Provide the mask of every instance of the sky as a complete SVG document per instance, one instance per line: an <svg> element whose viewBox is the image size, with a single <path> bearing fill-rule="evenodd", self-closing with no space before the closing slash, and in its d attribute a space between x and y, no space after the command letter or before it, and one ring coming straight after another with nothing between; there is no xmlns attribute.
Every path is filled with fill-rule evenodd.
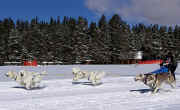
<svg viewBox="0 0 180 110"><path fill-rule="evenodd" d="M107 19L111 18L113 14L119 14L122 18L124 20L129 24L135 24L139 23L150 24L154 24L171 25L180 24L180 0L1 0L0 3L0 19L7 18L5 17L10 17L16 20L17 19L27 19L29 20L37 16L42 20L48 20L51 16L55 17L60 16L61 20L65 16L67 16L77 18L80 16L87 18L90 22L92 21L97 22L103 13L107 18Z"/></svg>

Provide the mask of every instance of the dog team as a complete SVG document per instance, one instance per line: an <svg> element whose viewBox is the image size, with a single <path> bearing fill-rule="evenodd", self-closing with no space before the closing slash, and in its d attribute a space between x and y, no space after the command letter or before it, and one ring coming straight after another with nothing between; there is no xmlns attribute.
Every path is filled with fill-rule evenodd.
<svg viewBox="0 0 180 110"><path fill-rule="evenodd" d="M177 67L177 63L172 55L173 54L168 54L165 59L164 58L162 62L160 65L160 69L154 71L149 73L141 74L136 75L134 79L136 81L140 81L144 83L145 85L149 86L153 93L157 93L163 83L167 83L168 84L173 88L175 88L176 80L175 75L174 73ZM43 76L47 74L45 71L41 73L33 72L22 70L17 73L12 71L10 71L5 75L8 77L14 80L27 89L31 89L38 86L39 85L41 81ZM85 78L93 84L91 85L97 85L101 83L101 79L106 75L105 72L100 72L80 70L80 68L72 68L73 80L73 82Z"/></svg>
<svg viewBox="0 0 180 110"><path fill-rule="evenodd" d="M17 73L13 71L7 71L9 72L5 74L5 75L13 80L14 80L22 86L23 86L27 89L32 89L38 87L41 81L42 81L42 77L45 75L46 75L48 74L44 71L40 73L27 71L25 70L21 70ZM105 76L105 72L96 72L92 71L92 72L85 71L81 71L80 68L72 68L73 73L74 77L73 76L73 81L78 81L80 79L86 78L93 84L91 85L96 85L101 83L100 80Z"/></svg>

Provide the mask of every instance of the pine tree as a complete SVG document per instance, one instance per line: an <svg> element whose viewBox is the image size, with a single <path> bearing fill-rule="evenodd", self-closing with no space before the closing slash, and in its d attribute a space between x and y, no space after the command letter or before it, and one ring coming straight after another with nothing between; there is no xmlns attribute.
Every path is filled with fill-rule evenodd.
<svg viewBox="0 0 180 110"><path fill-rule="evenodd" d="M126 53L129 48L128 43L128 38L129 34L128 33L130 32L128 27L126 23L116 14L110 19L109 24L110 32L112 43L112 53L113 59L112 57L112 62L119 63L120 60L128 58L127 57L127 53Z"/></svg>

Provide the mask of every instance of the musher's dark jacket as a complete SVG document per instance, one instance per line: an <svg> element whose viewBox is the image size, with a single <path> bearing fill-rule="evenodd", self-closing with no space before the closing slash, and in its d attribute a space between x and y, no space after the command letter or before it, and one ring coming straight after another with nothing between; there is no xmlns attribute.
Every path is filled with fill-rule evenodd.
<svg viewBox="0 0 180 110"><path fill-rule="evenodd" d="M160 65L160 67L164 66L168 68L171 72L172 73L174 73L178 65L176 60L173 55L167 55L163 60L163 61Z"/></svg>
<svg viewBox="0 0 180 110"><path fill-rule="evenodd" d="M178 65L177 61L176 60L172 54L168 54L163 60L163 61L160 65L160 67L164 67L163 66L168 68L168 71L172 72L171 73L174 77L174 79L176 79L175 76L175 71Z"/></svg>

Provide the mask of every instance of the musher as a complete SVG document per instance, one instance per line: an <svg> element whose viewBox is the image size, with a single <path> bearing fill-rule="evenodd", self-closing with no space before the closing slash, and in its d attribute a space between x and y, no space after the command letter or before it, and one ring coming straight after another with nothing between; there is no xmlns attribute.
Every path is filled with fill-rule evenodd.
<svg viewBox="0 0 180 110"><path fill-rule="evenodd" d="M150 73L159 74L157 73L168 72L170 71L173 75L174 77L174 79L176 79L175 76L175 71L177 67L178 64L177 63L176 59L175 59L173 54L171 52L167 52L169 53L161 60L163 60L161 64L160 65L160 69L156 70Z"/></svg>

